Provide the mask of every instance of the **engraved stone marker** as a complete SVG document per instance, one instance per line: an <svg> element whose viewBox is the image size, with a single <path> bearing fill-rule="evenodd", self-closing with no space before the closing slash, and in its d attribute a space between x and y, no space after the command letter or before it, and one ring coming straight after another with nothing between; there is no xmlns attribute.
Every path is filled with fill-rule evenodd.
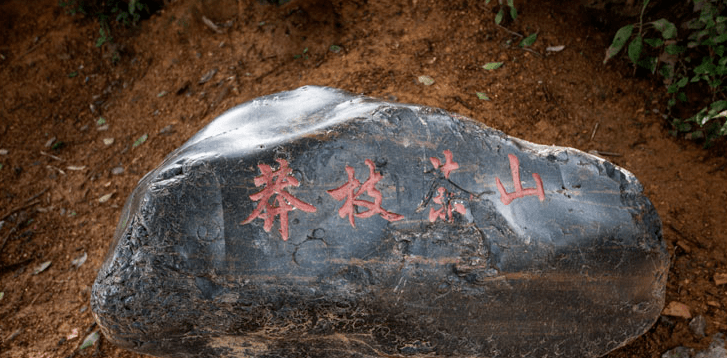
<svg viewBox="0 0 727 358"><path fill-rule="evenodd" d="M229 110L198 133L141 180L124 207L109 255L102 267L92 290L92 312L108 340L132 351L166 357L372 357L382 356L471 357L597 357L629 342L648 330L662 312L669 261L658 215L633 174L596 157L574 149L536 145L509 136L461 116L426 107L385 102L328 88L307 87L259 98Z"/></svg>

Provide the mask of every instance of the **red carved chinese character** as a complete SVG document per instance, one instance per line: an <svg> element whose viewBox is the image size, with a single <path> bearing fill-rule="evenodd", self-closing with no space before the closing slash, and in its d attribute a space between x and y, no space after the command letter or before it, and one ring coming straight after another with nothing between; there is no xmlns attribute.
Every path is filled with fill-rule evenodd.
<svg viewBox="0 0 727 358"><path fill-rule="evenodd" d="M442 165L440 160L436 157L430 157L430 160L435 168L436 169L440 169L444 174L446 179L448 179L451 172L459 168L458 163L453 161L453 153L449 150L444 150L443 153L445 157L445 163Z"/></svg>
<svg viewBox="0 0 727 358"><path fill-rule="evenodd" d="M537 195L540 201L544 201L545 197L542 180L539 174L533 172L532 176L536 183L536 188L531 188L523 189L520 179L519 166L519 161L516 156L512 154L508 154L512 177L515 189L513 193L508 193L505 189L499 178L496 177L496 182L498 189L501 194L501 202L506 205L507 205L517 198L521 198L525 196L533 195Z"/></svg>
<svg viewBox="0 0 727 358"><path fill-rule="evenodd" d="M257 218L264 219L264 224L263 228L266 232L270 231L276 216L280 215L280 233L284 242L289 238L288 221L288 213L295 208L311 213L316 211L315 207L296 198L284 189L289 186L299 186L299 181L292 175L292 169L288 167L288 162L284 159L276 159L280 166L278 170L273 171L269 165L263 164L258 165L261 175L254 178L255 187L266 186L260 192L250 195L250 199L254 201L259 201L257 206L247 219L241 223L241 225L248 224ZM276 195L273 203L270 198Z"/></svg>
<svg viewBox="0 0 727 358"><path fill-rule="evenodd" d="M338 211L341 218L348 216L350 224L355 228L355 217L366 218L378 214L387 221L395 221L403 219L404 216L386 211L381 207L382 201L382 193L375 188L375 184L383 178L382 174L375 172L375 164L370 160L366 158L365 163L369 168L369 178L362 185L360 181L355 178L355 169L349 166L345 168L348 175L348 182L338 188L326 191L338 201L345 200L344 204ZM374 198L374 202L356 199L365 192L369 196ZM354 209L359 206L369 209L360 213Z"/></svg>
<svg viewBox="0 0 727 358"><path fill-rule="evenodd" d="M449 218L449 222L453 222L453 217L452 213L453 209L463 215L466 215L466 210L463 204L459 203L454 203L454 204L447 202L446 206L444 201L446 198L446 189L443 187L439 187L437 196L432 199L437 204L441 205L440 209L436 210L434 208L430 208L429 217L429 222L434 222L438 219L442 219L443 221L447 221L447 217Z"/></svg>
<svg viewBox="0 0 727 358"><path fill-rule="evenodd" d="M437 196L433 198L434 203L439 204L441 207L437 210L430 208L429 217L429 222L434 222L438 219L451 222L453 221L453 217L452 213L453 209L463 215L467 212L463 204L459 203L454 203L454 209L452 203L450 203L448 199L445 205L445 199L452 196L452 194L447 192L444 187L439 187ZM436 171L438 169L442 171L442 172L447 180L451 172L459 168L458 163L453 161L453 153L449 150L444 150L445 162L443 165L437 157L429 157Z"/></svg>

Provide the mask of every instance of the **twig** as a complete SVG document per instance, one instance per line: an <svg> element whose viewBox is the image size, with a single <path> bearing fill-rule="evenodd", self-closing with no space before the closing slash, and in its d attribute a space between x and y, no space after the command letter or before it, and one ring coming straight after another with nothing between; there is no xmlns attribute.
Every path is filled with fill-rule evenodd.
<svg viewBox="0 0 727 358"><path fill-rule="evenodd" d="M522 38L525 36L523 35L508 29L501 25L497 24L498 27L513 35L518 36Z"/></svg>
<svg viewBox="0 0 727 358"><path fill-rule="evenodd" d="M591 135L590 138L591 142L593 140L596 133L599 127L600 123L601 122L597 122L595 125Z"/></svg>
<svg viewBox="0 0 727 358"><path fill-rule="evenodd" d="M592 150L588 152L590 153L602 156L620 157L623 155L619 153L604 151L596 150Z"/></svg>
<svg viewBox="0 0 727 358"><path fill-rule="evenodd" d="M523 47L521 47L517 46L522 50L527 51L533 53L538 56L541 57L543 57L543 55L529 48Z"/></svg>
<svg viewBox="0 0 727 358"><path fill-rule="evenodd" d="M205 16L203 14L202 19L203 23L211 29L217 33L223 33L223 31L212 21Z"/></svg>
<svg viewBox="0 0 727 358"><path fill-rule="evenodd" d="M47 191L50 189L46 188L36 194L25 200L23 204L17 207L12 209L1 217L0 216L0 221L2 221L14 213L23 209L30 206L37 204L39 202L32 202Z"/></svg>
<svg viewBox="0 0 727 358"><path fill-rule="evenodd" d="M40 154L46 156L47 156L53 159L60 161L65 161L62 158L55 156L51 154L47 153L43 151L40 151Z"/></svg>

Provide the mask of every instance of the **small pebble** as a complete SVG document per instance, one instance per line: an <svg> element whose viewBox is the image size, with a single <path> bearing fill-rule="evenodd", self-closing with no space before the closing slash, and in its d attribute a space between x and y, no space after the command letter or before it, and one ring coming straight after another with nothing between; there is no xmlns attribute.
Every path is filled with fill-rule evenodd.
<svg viewBox="0 0 727 358"><path fill-rule="evenodd" d="M104 138L103 141L104 145L108 146L114 143L114 138Z"/></svg>
<svg viewBox="0 0 727 358"><path fill-rule="evenodd" d="M664 353L661 357L664 358L691 358L694 353L693 349L681 346L670 350Z"/></svg>
<svg viewBox="0 0 727 358"><path fill-rule="evenodd" d="M0 155L7 155L9 153L7 149L0 149Z"/></svg>
<svg viewBox="0 0 727 358"><path fill-rule="evenodd" d="M119 175L123 173L124 173L124 168L120 166L119 166L112 169L111 172L114 175Z"/></svg>
<svg viewBox="0 0 727 358"><path fill-rule="evenodd" d="M691 329L692 333L699 337L705 337L705 333L706 325L707 324L706 320L703 315L698 315L691 320L689 324L689 328Z"/></svg>

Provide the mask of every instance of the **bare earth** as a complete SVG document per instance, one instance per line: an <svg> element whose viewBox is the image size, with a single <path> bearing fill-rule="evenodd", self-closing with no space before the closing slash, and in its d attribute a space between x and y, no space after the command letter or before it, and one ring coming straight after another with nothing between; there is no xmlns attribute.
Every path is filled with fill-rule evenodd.
<svg viewBox="0 0 727 358"><path fill-rule="evenodd" d="M97 329L88 306L91 285L108 249L122 205L140 178L160 163L163 157L225 110L255 97L307 85L324 85L391 100L428 105L459 113L531 142L600 151L612 162L636 174L660 214L673 262L667 287L667 302L677 301L687 306L690 315L706 317L706 338L689 329L689 318L663 316L648 333L608 357L656 357L676 346L704 348L716 332L727 332L727 212L727 175L724 142L709 150L670 135L663 119L654 109L663 110L663 85L634 74L624 62L601 63L612 34L590 25L593 19L578 2L542 1L517 1L520 18L501 27L494 25L494 8L483 1L450 0L368 1L296 0L279 7L248 0L173 1L135 29L115 31L113 43L97 48L98 20L68 15L56 0L0 1L0 150L0 221L0 353L0 357L53 357L84 356L137 357L100 340L94 347L76 351L85 336ZM530 52L517 47L519 36L539 32ZM498 70L486 71L481 66L497 60L505 63ZM427 86L416 80L424 74L435 81ZM220 26L217 32L203 22L203 16ZM545 51L548 46L565 46L561 52ZM478 99L476 92L484 92L491 100ZM35 274L45 261L51 266Z"/></svg>

